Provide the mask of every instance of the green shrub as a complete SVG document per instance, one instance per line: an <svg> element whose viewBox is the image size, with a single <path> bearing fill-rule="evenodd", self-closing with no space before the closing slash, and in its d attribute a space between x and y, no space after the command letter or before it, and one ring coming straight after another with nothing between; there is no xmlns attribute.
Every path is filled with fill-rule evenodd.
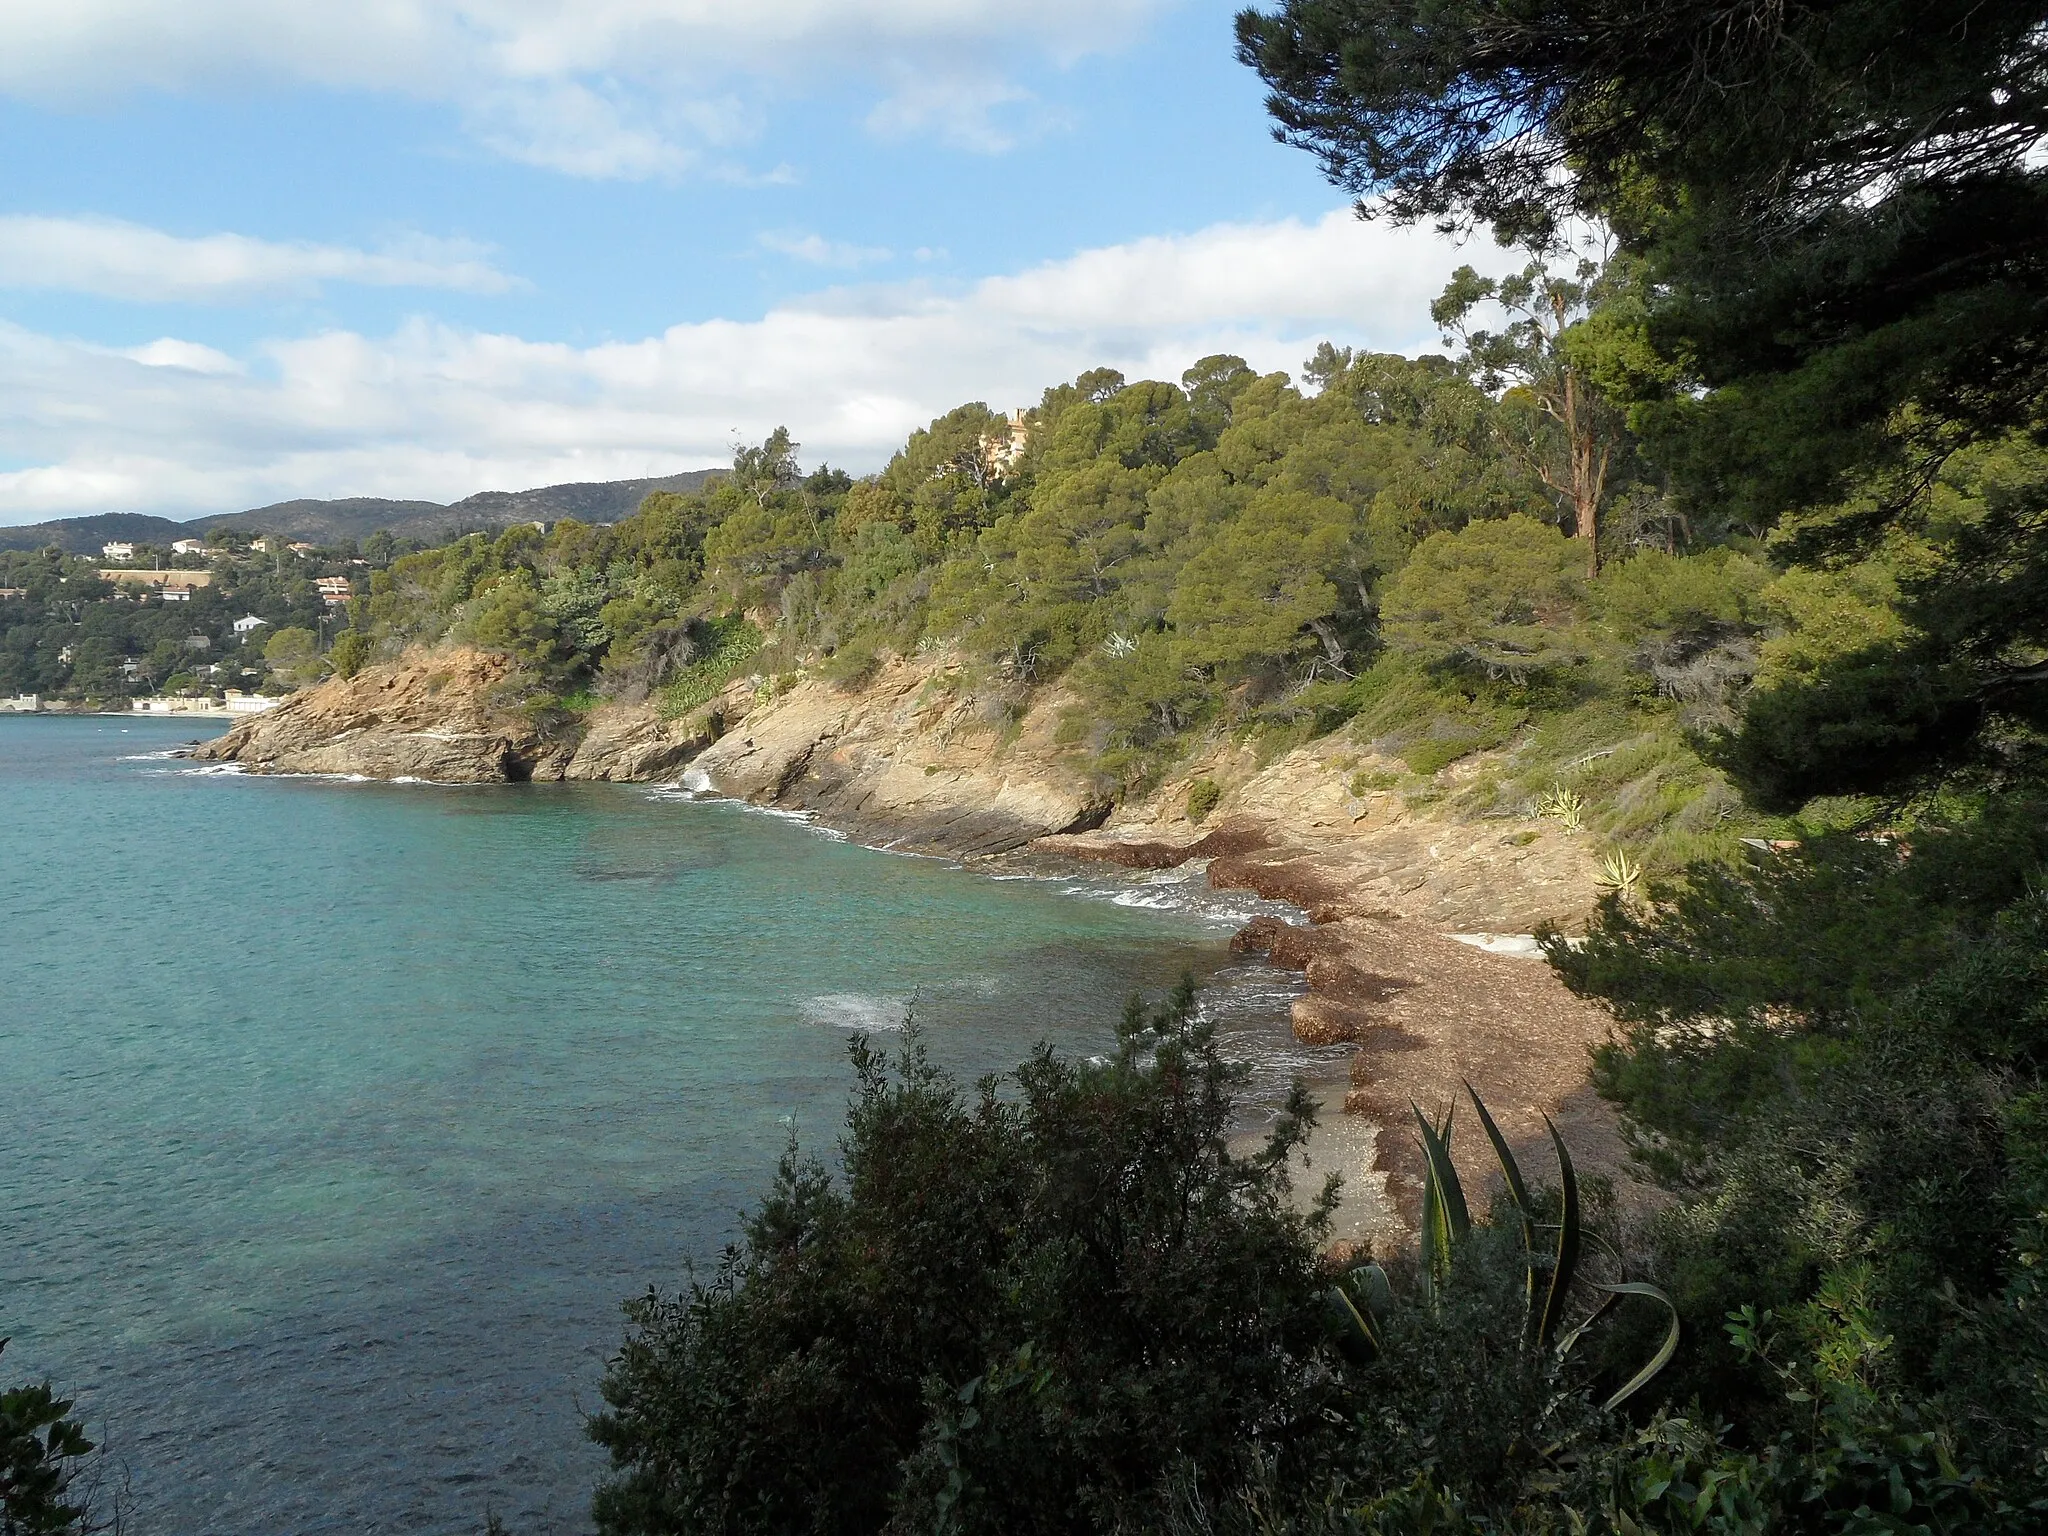
<svg viewBox="0 0 2048 1536"><path fill-rule="evenodd" d="M857 691L873 678L881 668L881 660L873 643L864 639L857 639L840 647L827 661L821 669L826 677L835 687L847 692Z"/></svg>
<svg viewBox="0 0 2048 1536"><path fill-rule="evenodd" d="M1042 1049L1006 1083L965 1094L929 1062L914 1035L892 1069L863 1038L852 1046L857 1082L837 1177L791 1148L771 1192L712 1278L628 1306L634 1328L607 1373L593 1431L615 1467L594 1503L603 1533L691 1530L856 1532L891 1528L1047 1532L1154 1524L1177 1466L1213 1490L1242 1484L1262 1443L1301 1473L1339 1437L1339 1383L1319 1360L1326 1290L1319 1259L1325 1208L1299 1213L1287 1195L1286 1157L1304 1132L1307 1101L1296 1095L1265 1150L1242 1158L1228 1151L1238 1071L1221 1061L1188 987L1160 1013L1129 1009L1109 1060L1071 1063Z"/></svg>
<svg viewBox="0 0 2048 1536"><path fill-rule="evenodd" d="M351 679L369 662L374 650L374 644L368 635L356 629L350 629L337 636L330 650L329 659L336 675L346 680Z"/></svg>
<svg viewBox="0 0 2048 1536"><path fill-rule="evenodd" d="M1186 805L1188 819L1199 824L1215 809L1222 796L1222 788L1212 779L1205 777L1194 780L1188 791Z"/></svg>
<svg viewBox="0 0 2048 1536"><path fill-rule="evenodd" d="M0 1531L15 1536L58 1536L67 1532L105 1528L91 1523L92 1501L81 1480L95 1447L86 1437L83 1426L71 1416L73 1402L57 1398L47 1382L0 1390ZM0 1338L0 1352L8 1341Z"/></svg>
<svg viewBox="0 0 2048 1536"><path fill-rule="evenodd" d="M698 658L677 670L658 691L659 711L664 719L674 719L712 700L760 651L765 639L760 630L743 616L737 615L696 625L694 635L698 642Z"/></svg>

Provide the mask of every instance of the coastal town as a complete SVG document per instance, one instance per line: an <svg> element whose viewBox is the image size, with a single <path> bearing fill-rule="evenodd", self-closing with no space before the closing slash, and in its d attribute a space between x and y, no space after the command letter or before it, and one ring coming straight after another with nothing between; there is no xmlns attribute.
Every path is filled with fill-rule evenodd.
<svg viewBox="0 0 2048 1536"><path fill-rule="evenodd" d="M181 538L159 545L121 539L103 541L95 558L50 547L32 551L0 551L0 712L20 714L106 712L234 718L265 712L318 674L321 655L348 624L349 604L368 592L370 575L421 542L385 534L327 544L263 534L247 537L220 526L203 538Z"/></svg>

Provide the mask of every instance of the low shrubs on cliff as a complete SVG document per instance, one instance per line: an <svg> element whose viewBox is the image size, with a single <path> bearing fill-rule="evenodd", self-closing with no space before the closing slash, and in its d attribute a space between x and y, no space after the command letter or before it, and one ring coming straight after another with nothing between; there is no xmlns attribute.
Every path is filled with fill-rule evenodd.
<svg viewBox="0 0 2048 1536"><path fill-rule="evenodd" d="M712 700L761 650L764 638L758 628L742 616L737 615L694 625L695 658L672 672L657 694L662 717L674 719Z"/></svg>

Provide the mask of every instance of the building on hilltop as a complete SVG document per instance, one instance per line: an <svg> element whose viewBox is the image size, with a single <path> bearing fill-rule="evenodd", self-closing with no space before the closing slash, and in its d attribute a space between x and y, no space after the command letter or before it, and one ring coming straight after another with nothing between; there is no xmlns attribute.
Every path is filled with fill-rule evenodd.
<svg viewBox="0 0 2048 1536"><path fill-rule="evenodd" d="M170 546L173 554L188 555L196 555L208 553L208 547L202 540L183 539L174 541Z"/></svg>
<svg viewBox="0 0 2048 1536"><path fill-rule="evenodd" d="M269 621L254 615L247 615L242 618L235 620L232 626L234 633L239 636L245 636L251 633L254 629L267 626Z"/></svg>
<svg viewBox="0 0 2048 1536"><path fill-rule="evenodd" d="M1028 446L1031 430L1027 409L1018 408L1011 411L1006 419L1007 433L985 432L980 440L983 459L991 478L1006 478L1014 473Z"/></svg>
<svg viewBox="0 0 2048 1536"><path fill-rule="evenodd" d="M111 541L103 544L102 549L103 557L110 560L132 560L135 556L135 545L131 542Z"/></svg>

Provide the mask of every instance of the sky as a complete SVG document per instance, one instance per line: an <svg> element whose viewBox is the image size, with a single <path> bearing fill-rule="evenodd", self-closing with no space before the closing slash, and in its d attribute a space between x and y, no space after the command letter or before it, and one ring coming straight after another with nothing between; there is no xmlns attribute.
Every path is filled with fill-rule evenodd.
<svg viewBox="0 0 2048 1536"><path fill-rule="evenodd" d="M1512 263L1484 238L1462 248L1430 231L1359 220L1306 153L1273 142L1257 76L1234 60L1230 4L1201 0L179 0L9 0L0 11L0 525L118 510L194 518L301 496L373 495L450 501L479 490L662 474L728 462L734 446L788 425L807 463L874 471L913 428L969 399L1007 410L1092 366L1167 380L1216 351L1295 373L1319 340L1410 353L1438 345L1426 307L1461 262L1500 272Z"/></svg>

